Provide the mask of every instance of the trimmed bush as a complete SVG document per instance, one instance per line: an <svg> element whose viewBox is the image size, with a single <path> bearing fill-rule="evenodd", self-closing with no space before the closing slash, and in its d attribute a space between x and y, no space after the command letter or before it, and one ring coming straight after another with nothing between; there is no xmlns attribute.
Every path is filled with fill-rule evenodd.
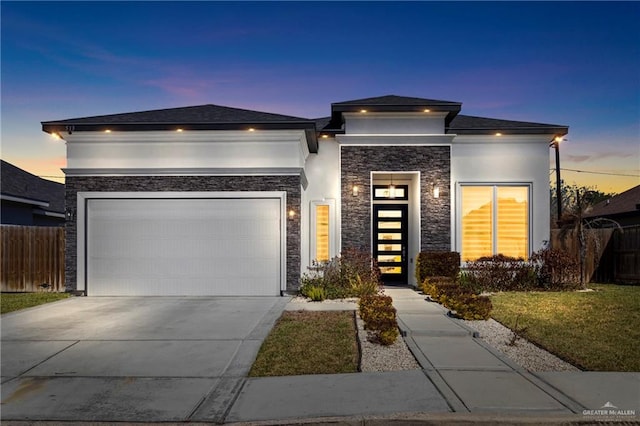
<svg viewBox="0 0 640 426"><path fill-rule="evenodd" d="M365 323L365 329L369 330L370 334L370 339L384 345L390 345L394 343L399 335L396 314L396 310L392 305L392 301L391 297L382 295L368 295L360 298L359 305L359 310L360 316Z"/></svg>
<svg viewBox="0 0 640 426"><path fill-rule="evenodd" d="M422 291L429 294L431 298L451 310L456 312L458 317L468 320L485 320L489 318L492 308L491 302L489 298L485 296L480 296L471 291L467 288L462 286L449 277L426 277L422 284Z"/></svg>
<svg viewBox="0 0 640 426"><path fill-rule="evenodd" d="M489 320L492 309L492 303L488 296L480 296L470 293L460 292L460 293L450 298L447 295L444 305L455 312L458 317L467 320Z"/></svg>
<svg viewBox="0 0 640 426"><path fill-rule="evenodd" d="M531 290L537 287L537 280L535 268L529 263L521 259L505 256L500 254L492 256L479 258L478 260L467 262L465 269L462 275L461 282L466 288L475 293L481 292L504 291L516 291Z"/></svg>
<svg viewBox="0 0 640 426"><path fill-rule="evenodd" d="M429 295L434 301L439 301L439 297L443 294L449 291L455 291L461 287L455 282L455 280L449 277L428 277L423 280L421 288L424 293Z"/></svg>
<svg viewBox="0 0 640 426"><path fill-rule="evenodd" d="M375 311L384 307L388 306L392 306L392 299L390 296L382 295L368 295L360 297L359 305L359 309L360 315L365 323L365 328L369 322L375 315Z"/></svg>
<svg viewBox="0 0 640 426"><path fill-rule="evenodd" d="M422 283L425 278L430 277L444 276L456 279L460 271L460 254L456 252L442 251L426 251L418 254L416 261L416 278L418 283Z"/></svg>

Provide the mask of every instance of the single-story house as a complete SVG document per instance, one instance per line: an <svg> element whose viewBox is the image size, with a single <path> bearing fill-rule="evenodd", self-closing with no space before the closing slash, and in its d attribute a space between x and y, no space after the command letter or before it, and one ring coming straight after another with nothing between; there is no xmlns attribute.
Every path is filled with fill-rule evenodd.
<svg viewBox="0 0 640 426"><path fill-rule="evenodd" d="M65 222L64 208L65 198L65 190L63 184L44 179L34 175L4 160L0 160L0 197L1 205L0 224L31 226L64 226Z"/></svg>
<svg viewBox="0 0 640 426"><path fill-rule="evenodd" d="M609 219L616 223L604 221L602 223L602 227L621 226L633 226L640 225L640 184L595 205L583 215L584 219L593 220L600 218Z"/></svg>
<svg viewBox="0 0 640 426"><path fill-rule="evenodd" d="M300 277L315 260L324 261L338 255L343 248L353 247L370 252L379 262L384 282L414 285L415 258L421 250L453 250L461 252L464 261L496 253L526 257L549 239L549 141L568 132L565 126L460 115L462 103L391 95L333 103L330 117L312 119L213 105L206 105L42 122L42 130L67 141L66 192L67 214L74 219L67 222L67 288L90 295L274 295L297 290Z"/></svg>

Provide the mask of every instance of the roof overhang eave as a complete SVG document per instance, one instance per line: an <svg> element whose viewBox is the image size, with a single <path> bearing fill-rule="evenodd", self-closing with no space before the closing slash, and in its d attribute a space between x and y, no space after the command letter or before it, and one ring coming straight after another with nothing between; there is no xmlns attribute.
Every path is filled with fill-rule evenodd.
<svg viewBox="0 0 640 426"><path fill-rule="evenodd" d="M107 130L118 131L171 131L179 129L185 130L246 130L250 128L269 130L315 130L315 122L311 121L285 121L279 122L275 121L257 122L219 122L215 123L199 122L173 122L151 123L91 123L81 122L77 123L64 121L60 122L42 122L42 131L49 133L55 133L81 131L103 131Z"/></svg>
<svg viewBox="0 0 640 426"><path fill-rule="evenodd" d="M497 128L447 128L445 132L446 134L453 133L460 135L495 135L496 133L500 133L504 135L531 135L544 134L558 136L565 136L568 132L568 127L529 127L507 128Z"/></svg>
<svg viewBox="0 0 640 426"><path fill-rule="evenodd" d="M236 122L214 123L186 123L182 122L164 123L84 123L62 122L42 122L42 131L51 134L71 134L75 132L89 132L120 131L132 132L145 131L175 131L179 129L186 131L218 131L225 130L229 131L266 130L304 130L310 153L316 153L318 148L315 121L286 121L278 122L270 121L268 122Z"/></svg>

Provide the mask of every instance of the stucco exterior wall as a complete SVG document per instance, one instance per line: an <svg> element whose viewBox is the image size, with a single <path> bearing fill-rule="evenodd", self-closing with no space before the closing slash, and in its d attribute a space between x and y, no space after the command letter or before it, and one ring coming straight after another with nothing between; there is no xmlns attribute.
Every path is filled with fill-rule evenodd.
<svg viewBox="0 0 640 426"><path fill-rule="evenodd" d="M64 136L67 143L67 168L71 170L82 169L136 170L183 169L235 169L300 168L304 166L305 160L309 153L304 131L256 131L252 132L248 131L151 131L129 132L79 132Z"/></svg>
<svg viewBox="0 0 640 426"><path fill-rule="evenodd" d="M485 183L489 184L512 183L531 184L531 207L531 250L535 251L542 247L544 241L549 241L550 225L549 161L549 142L554 135L504 136L498 137L493 135L473 136L464 135L455 137L452 146L451 176L454 191L456 191L461 183ZM452 238L452 246L456 251L460 251L460 236L457 232ZM460 219L457 215L453 215L452 220L457 230ZM457 195L452 199L454 212L456 212Z"/></svg>
<svg viewBox="0 0 640 426"><path fill-rule="evenodd" d="M125 192L184 191L287 191L287 211L294 211L293 217L287 214L286 225L286 247L287 259L286 282L287 290L293 291L299 287L300 267L300 249L301 227L300 223L301 191L300 176L105 176L75 177L71 176L66 178L66 200L67 211L77 217L77 193L83 191ZM77 226L75 221L67 221L65 226L66 238L65 284L68 291L76 290L77 274Z"/></svg>
<svg viewBox="0 0 640 426"><path fill-rule="evenodd" d="M311 226L311 201L335 200L335 215L334 232L331 236L335 241L336 252L330 254L333 256L338 255L340 250L339 240L340 236L340 175L339 146L335 139L320 139L318 154L310 154L305 165L305 173L308 183L307 188L303 190L301 197L302 201L301 210L301 227L302 231L301 240L301 273L306 272L310 264Z"/></svg>
<svg viewBox="0 0 640 426"><path fill-rule="evenodd" d="M364 134L390 135L405 134L444 134L444 118L447 113L401 112L386 113L376 112L368 112L366 113L344 113L345 121L345 131L347 135Z"/></svg>

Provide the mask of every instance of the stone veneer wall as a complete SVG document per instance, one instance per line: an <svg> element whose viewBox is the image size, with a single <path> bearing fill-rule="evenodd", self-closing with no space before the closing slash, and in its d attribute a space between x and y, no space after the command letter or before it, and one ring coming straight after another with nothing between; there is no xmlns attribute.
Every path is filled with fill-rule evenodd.
<svg viewBox="0 0 640 426"><path fill-rule="evenodd" d="M293 210L297 213L293 218L286 214L287 229L286 236L287 269L286 274L287 290L297 290L299 283L301 262L300 258L301 238L300 212L301 202L301 184L299 176L120 176L116 177L67 177L65 182L66 192L65 201L67 210L77 217L77 192L90 191L121 192L186 191L287 191L287 212ZM67 291L76 291L77 255L76 251L77 237L76 221L67 221L65 228L66 233L65 282Z"/></svg>
<svg viewBox="0 0 640 426"><path fill-rule="evenodd" d="M342 248L353 247L371 252L371 171L420 172L420 186L421 198L420 202L421 228L421 251L430 250L451 250L450 183L450 146L341 146L342 242ZM441 189L439 198L433 198L432 188L435 184ZM360 189L359 195L354 197L352 193L352 185L358 185Z"/></svg>

